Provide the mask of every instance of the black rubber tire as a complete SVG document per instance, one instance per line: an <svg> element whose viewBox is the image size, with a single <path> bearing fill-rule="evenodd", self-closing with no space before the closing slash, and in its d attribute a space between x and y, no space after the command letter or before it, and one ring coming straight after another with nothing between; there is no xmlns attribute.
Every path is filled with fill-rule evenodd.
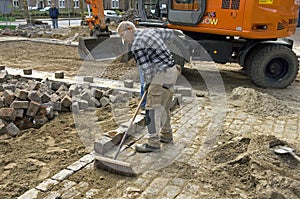
<svg viewBox="0 0 300 199"><path fill-rule="evenodd" d="M249 69L249 75L252 81L261 87L274 88L284 88L290 85L295 79L298 73L299 67L299 62L297 57L293 51L289 48L285 46L281 45L271 44L258 49L256 47L256 53L250 56L248 62L249 66L248 71Z"/></svg>

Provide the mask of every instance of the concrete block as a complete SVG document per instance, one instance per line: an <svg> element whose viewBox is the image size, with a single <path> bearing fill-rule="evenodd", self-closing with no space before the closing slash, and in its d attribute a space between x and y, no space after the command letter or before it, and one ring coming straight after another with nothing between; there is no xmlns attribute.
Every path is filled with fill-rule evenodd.
<svg viewBox="0 0 300 199"><path fill-rule="evenodd" d="M29 92L25 90L22 90L18 88L16 88L15 91L15 96L18 98L22 100L26 100L28 96L28 94Z"/></svg>
<svg viewBox="0 0 300 199"><path fill-rule="evenodd" d="M0 108L5 106L5 104L4 97L0 96Z"/></svg>
<svg viewBox="0 0 300 199"><path fill-rule="evenodd" d="M20 199L36 199L38 196L39 192L40 191L34 188L32 189L31 189L27 191L22 195L19 197L17 198Z"/></svg>
<svg viewBox="0 0 300 199"><path fill-rule="evenodd" d="M29 81L28 84L27 90L29 91L36 90L36 91L40 89L42 85L42 83L37 81Z"/></svg>
<svg viewBox="0 0 300 199"><path fill-rule="evenodd" d="M83 76L83 81L86 82L93 83L93 77L89 76L85 76L84 78Z"/></svg>
<svg viewBox="0 0 300 199"><path fill-rule="evenodd" d="M103 95L103 91L99 90L101 89L92 88L91 90L92 96L93 96L97 99L99 100Z"/></svg>
<svg viewBox="0 0 300 199"><path fill-rule="evenodd" d="M5 127L6 127L7 124L4 120L0 119L0 135L5 134L7 132Z"/></svg>
<svg viewBox="0 0 300 199"><path fill-rule="evenodd" d="M30 68L26 68L28 69L23 69L24 76L25 75L32 75L32 69Z"/></svg>
<svg viewBox="0 0 300 199"><path fill-rule="evenodd" d="M70 98L67 94L62 100L61 102L63 107L69 108L72 104L72 101L71 96Z"/></svg>
<svg viewBox="0 0 300 199"><path fill-rule="evenodd" d="M60 102L52 102L52 106L54 111L61 111L62 109L62 103Z"/></svg>
<svg viewBox="0 0 300 199"><path fill-rule="evenodd" d="M24 109L15 109L16 113L16 118L23 118L24 114L25 110L24 112Z"/></svg>
<svg viewBox="0 0 300 199"><path fill-rule="evenodd" d="M59 79L63 79L64 77L64 72L60 71L56 71L58 72L55 72L55 78Z"/></svg>
<svg viewBox="0 0 300 199"><path fill-rule="evenodd" d="M88 103L91 108L92 107L100 107L101 105L101 104L96 98L92 97L88 100Z"/></svg>
<svg viewBox="0 0 300 199"><path fill-rule="evenodd" d="M61 86L61 85L65 84L62 82L51 82L50 84L50 88L55 91L57 91Z"/></svg>
<svg viewBox="0 0 300 199"><path fill-rule="evenodd" d="M14 121L16 118L16 111L12 108L0 108L0 119L6 120L9 121Z"/></svg>
<svg viewBox="0 0 300 199"><path fill-rule="evenodd" d="M75 162L69 166L66 168L75 172L78 171L87 165L87 163L79 161L77 161Z"/></svg>
<svg viewBox="0 0 300 199"><path fill-rule="evenodd" d="M124 80L124 87L129 88L133 88L134 84L133 80L132 80L126 79L128 80Z"/></svg>
<svg viewBox="0 0 300 199"><path fill-rule="evenodd" d="M16 101L13 101L10 105L11 108L18 109L27 109L29 106L29 102L27 101L20 101L14 100Z"/></svg>
<svg viewBox="0 0 300 199"><path fill-rule="evenodd" d="M5 70L5 66L4 65L0 65L0 71Z"/></svg>
<svg viewBox="0 0 300 199"><path fill-rule="evenodd" d="M51 190L55 185L59 183L57 180L47 179L46 180L39 184L36 188L38 190L45 192Z"/></svg>
<svg viewBox="0 0 300 199"><path fill-rule="evenodd" d="M88 101L83 100L79 100L78 102L79 104L79 108L80 110L84 110L88 108L89 106Z"/></svg>
<svg viewBox="0 0 300 199"><path fill-rule="evenodd" d="M1 70L0 73L0 83L2 83L7 82L5 81L9 78L7 78L8 74L6 70Z"/></svg>
<svg viewBox="0 0 300 199"><path fill-rule="evenodd" d="M50 96L51 98L50 97L51 102L56 102L61 100L61 97L55 93L54 93Z"/></svg>
<svg viewBox="0 0 300 199"><path fill-rule="evenodd" d="M103 107L107 106L110 102L110 100L106 97L102 97L100 100L101 106Z"/></svg>
<svg viewBox="0 0 300 199"><path fill-rule="evenodd" d="M72 96L79 94L79 90L80 90L78 85L74 85L74 84L70 86L69 91L69 95Z"/></svg>
<svg viewBox="0 0 300 199"><path fill-rule="evenodd" d="M77 102L73 102L71 107L71 111L74 113L78 113L80 109L79 107L79 103Z"/></svg>
<svg viewBox="0 0 300 199"><path fill-rule="evenodd" d="M56 92L64 91L68 91L68 90L67 86L63 84L64 85L62 85L58 88Z"/></svg>
<svg viewBox="0 0 300 199"><path fill-rule="evenodd" d="M21 132L19 128L14 125L16 124L13 123L8 124L6 127L5 127L8 134L12 136L16 136Z"/></svg>
<svg viewBox="0 0 300 199"><path fill-rule="evenodd" d="M84 162L88 164L92 162L93 162L94 158L95 157L91 154L88 154L79 159L79 161Z"/></svg>
<svg viewBox="0 0 300 199"><path fill-rule="evenodd" d="M13 92L10 90L6 90L3 92L4 102L5 106L10 106L10 104L14 101L15 97L14 92Z"/></svg>
<svg viewBox="0 0 300 199"><path fill-rule="evenodd" d="M40 96L42 104L43 103L48 103L50 101L51 97L48 93L42 93Z"/></svg>
<svg viewBox="0 0 300 199"><path fill-rule="evenodd" d="M111 138L109 138L105 136L101 137L103 138L97 139L95 140L94 145L94 150L95 152L100 154L104 154L110 150L110 149L114 147L114 143L113 145Z"/></svg>
<svg viewBox="0 0 300 199"><path fill-rule="evenodd" d="M50 178L53 180L62 181L69 177L70 176L75 172L73 171L68 169L64 169L62 170Z"/></svg>
<svg viewBox="0 0 300 199"><path fill-rule="evenodd" d="M192 96L192 88L186 87L178 87L176 91L176 93L182 94L183 96L187 96L188 97Z"/></svg>
<svg viewBox="0 0 300 199"><path fill-rule="evenodd" d="M29 103L29 106L27 110L26 115L34 117L37 113L40 107L40 104L38 102L32 101Z"/></svg>
<svg viewBox="0 0 300 199"><path fill-rule="evenodd" d="M80 95L80 99L87 101L92 97L92 95L90 91L86 90L84 90Z"/></svg>
<svg viewBox="0 0 300 199"><path fill-rule="evenodd" d="M16 88L16 85L11 83L7 84L3 84L2 86L4 90L9 90L13 92L14 92Z"/></svg>
<svg viewBox="0 0 300 199"><path fill-rule="evenodd" d="M28 99L32 101L38 102L42 102L41 101L40 95L38 91L30 91L28 95Z"/></svg>
<svg viewBox="0 0 300 199"><path fill-rule="evenodd" d="M33 124L36 125L37 125L41 126L45 124L49 121L47 117L45 116L35 116L33 120Z"/></svg>

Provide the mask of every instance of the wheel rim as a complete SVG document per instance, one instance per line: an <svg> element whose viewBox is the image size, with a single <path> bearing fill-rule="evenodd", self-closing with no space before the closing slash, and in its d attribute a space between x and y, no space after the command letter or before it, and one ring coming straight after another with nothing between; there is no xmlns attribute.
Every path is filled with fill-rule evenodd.
<svg viewBox="0 0 300 199"><path fill-rule="evenodd" d="M287 74L288 70L288 63L285 59L281 58L278 58L271 60L267 66L266 69L265 73L268 78L272 79L277 80L284 77Z"/></svg>

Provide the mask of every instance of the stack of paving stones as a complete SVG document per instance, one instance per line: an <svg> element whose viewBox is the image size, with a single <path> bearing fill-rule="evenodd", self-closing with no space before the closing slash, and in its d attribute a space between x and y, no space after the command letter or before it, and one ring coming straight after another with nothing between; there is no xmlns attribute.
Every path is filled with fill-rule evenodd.
<svg viewBox="0 0 300 199"><path fill-rule="evenodd" d="M93 108L104 107L113 103L122 101L126 96L128 100L128 93L124 92L113 92L110 90L91 87L90 83L74 84L68 84L58 81L51 81L48 79L41 80L22 77L18 75L17 76L9 75L3 66L0 66L0 134L8 134L11 136L16 136L20 134L22 130L30 128L39 128L62 112L69 112L78 113Z"/></svg>

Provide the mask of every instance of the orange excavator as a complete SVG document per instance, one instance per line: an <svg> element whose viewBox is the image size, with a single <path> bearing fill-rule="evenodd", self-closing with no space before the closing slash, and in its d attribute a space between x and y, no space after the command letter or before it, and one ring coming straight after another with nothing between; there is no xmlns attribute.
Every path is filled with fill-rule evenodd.
<svg viewBox="0 0 300 199"><path fill-rule="evenodd" d="M138 0L138 8L140 17L137 21L140 26L168 28L181 31L175 31L177 35L170 46L176 62L182 66L187 62L194 60L209 60L223 64L230 62L240 64L246 71L251 80L259 86L263 87L284 88L290 85L295 79L299 70L299 63L298 58L293 51L293 40L287 38L294 35L296 31L300 1L298 0L155 0ZM98 56L100 52L96 51L92 52L94 47L100 43L111 34L107 29L104 22L103 8L103 4L101 0L87 0L87 4L91 5L93 15L87 19L90 26L91 34L91 38L82 38L80 42L79 49L82 58L86 57L88 53L94 58ZM120 38L116 37L115 42L120 44Z"/></svg>

